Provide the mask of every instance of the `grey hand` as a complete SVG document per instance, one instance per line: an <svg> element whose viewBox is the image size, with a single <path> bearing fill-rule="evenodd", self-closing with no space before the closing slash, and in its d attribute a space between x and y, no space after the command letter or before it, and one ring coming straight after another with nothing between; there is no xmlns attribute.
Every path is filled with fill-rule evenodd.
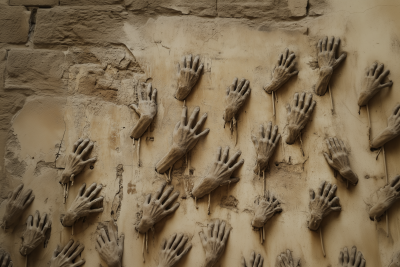
<svg viewBox="0 0 400 267"><path fill-rule="evenodd" d="M249 87L249 81L245 79L241 79L241 81L237 85L238 80L239 79L235 78L233 83L226 89L225 106L225 110L223 116L224 121L226 122L230 122L235 116L238 111L243 105L246 100L249 96L251 90Z"/></svg>
<svg viewBox="0 0 400 267"><path fill-rule="evenodd" d="M353 246L349 258L349 254L346 246L341 252L340 250L339 261L339 266L342 267L365 267L366 262L365 259L360 251L359 250L357 254L357 250L356 246Z"/></svg>
<svg viewBox="0 0 400 267"><path fill-rule="evenodd" d="M107 263L108 267L122 267L122 261L124 246L124 239L125 237L123 233L118 239L118 230L116 225L113 220L112 220L107 223L107 227L108 233L102 227L96 241L95 246L96 251L97 251L102 259Z"/></svg>
<svg viewBox="0 0 400 267"><path fill-rule="evenodd" d="M168 240L163 239L160 250L159 255L159 262L158 267L172 267L176 265L180 261L182 257L188 253L192 246L192 245L187 236L181 233L179 234L174 233Z"/></svg>
<svg viewBox="0 0 400 267"><path fill-rule="evenodd" d="M260 228L264 226L268 220L272 218L276 213L278 213L282 212L282 207L281 209L279 200L270 192L268 190L265 197L259 198L255 201L255 207L256 205L255 214L251 224L252 224L253 227L257 227Z"/></svg>
<svg viewBox="0 0 400 267"><path fill-rule="evenodd" d="M27 225L22 237L22 243L20 249L20 254L23 256L27 256L37 247L42 243L44 243L46 235L47 229L51 228L52 220L48 217L46 213L43 213L41 217L40 216L39 211L36 211L34 217L30 215L27 220Z"/></svg>
<svg viewBox="0 0 400 267"><path fill-rule="evenodd" d="M370 210L369 213L371 220L374 220L375 218L379 219L384 213L387 210L398 200L400 199L400 176L395 176L397 177L394 177L390 184L385 186L377 191L378 200L377 201Z"/></svg>
<svg viewBox="0 0 400 267"><path fill-rule="evenodd" d="M391 140L400 135L400 104L398 104L397 103L388 119L388 126L376 137L371 141L371 148L376 149L383 146L384 145Z"/></svg>
<svg viewBox="0 0 400 267"><path fill-rule="evenodd" d="M256 162L256 166L254 167L254 171L256 174L267 169L269 161L277 147L277 143L279 142L281 135L277 133L279 127L275 125L271 134L272 124L271 120L267 125L267 129L264 135L264 126L260 124L259 135L258 139L253 136L251 137L254 145L256 149L257 158Z"/></svg>
<svg viewBox="0 0 400 267"><path fill-rule="evenodd" d="M72 238L65 246L62 250L57 244L57 247L54 252L50 262L50 267L75 267L82 266L85 262L85 260L83 259L78 260L78 258L83 250L84 250L84 245L79 243L79 241L74 242Z"/></svg>
<svg viewBox="0 0 400 267"><path fill-rule="evenodd" d="M200 76L201 72L203 68L203 63L198 67L199 60L199 56L196 56L192 65L192 55L189 55L186 59L185 55L182 60L180 68L178 72L178 87L175 93L175 98L182 101L189 95L192 89L197 82Z"/></svg>
<svg viewBox="0 0 400 267"><path fill-rule="evenodd" d="M263 267L264 258L259 254L256 256L254 251L252 251L250 258L247 264L246 260L243 256L241 262L241 267Z"/></svg>
<svg viewBox="0 0 400 267"><path fill-rule="evenodd" d="M389 69L383 72L384 66L383 64L380 64L378 68L376 62L371 66L366 73L363 80L362 89L363 91L359 94L358 104L360 107L368 104L369 101L382 89L386 87L390 87L393 85L392 81L382 84L382 83L389 74L390 73Z"/></svg>
<svg viewBox="0 0 400 267"><path fill-rule="evenodd" d="M22 190L25 185L21 184L13 192L9 192L6 204L6 208L5 213L2 220L2 228L7 229L15 225L20 217L24 211L33 201L35 197L30 189L23 191Z"/></svg>

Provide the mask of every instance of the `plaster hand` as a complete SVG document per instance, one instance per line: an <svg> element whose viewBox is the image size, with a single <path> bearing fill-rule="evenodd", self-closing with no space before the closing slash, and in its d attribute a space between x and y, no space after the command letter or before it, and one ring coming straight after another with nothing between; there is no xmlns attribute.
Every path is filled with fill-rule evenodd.
<svg viewBox="0 0 400 267"><path fill-rule="evenodd" d="M259 254L256 256L254 251L252 251L250 258L247 264L246 260L243 256L241 262L241 267L263 267L264 258Z"/></svg>
<svg viewBox="0 0 400 267"><path fill-rule="evenodd" d="M84 250L84 245L79 243L79 241L74 242L72 238L65 246L62 250L57 244L57 247L54 252L50 262L50 267L75 267L82 266L85 262L85 260L83 259L78 260L78 258L83 250Z"/></svg>
<svg viewBox="0 0 400 267"><path fill-rule="evenodd" d="M349 258L349 254L346 246L341 252L340 250L339 261L339 266L342 267L365 267L366 262L364 257L360 250L357 254L357 250L356 246L353 246Z"/></svg>
<svg viewBox="0 0 400 267"><path fill-rule="evenodd" d="M386 87L390 87L394 84L391 80L386 83L381 84L390 73L389 69L383 72L384 66L385 65L381 64L377 68L377 63L373 63L372 65L366 73L363 80L362 91L359 96L358 103L359 107L367 105L370 100L382 89Z"/></svg>
<svg viewBox="0 0 400 267"><path fill-rule="evenodd" d="M257 158L256 162L256 166L254 168L254 172L257 174L267 169L269 161L277 147L277 143L279 142L281 135L277 134L278 128L276 124L271 132L272 126L272 122L270 121L267 126L267 130L264 134L264 126L260 125L259 131L259 135L258 139L254 136L251 137L254 145L256 149Z"/></svg>
<svg viewBox="0 0 400 267"><path fill-rule="evenodd" d="M7 229L15 225L22 214L25 210L33 201L35 197L30 189L23 191L24 184L20 184L13 192L9 192L8 197L6 201L6 207L5 212L2 219L2 228Z"/></svg>
<svg viewBox="0 0 400 267"><path fill-rule="evenodd" d="M332 185L328 182L323 181L318 189L317 195L315 197L315 193L313 189L310 189L310 204L309 202L310 216L308 226L309 230L318 230L323 218L325 217L333 211L340 211L341 207L339 202L339 198L335 196L335 192L337 188L337 185L330 186Z"/></svg>
<svg viewBox="0 0 400 267"><path fill-rule="evenodd" d="M300 266L300 262L299 260L296 264L295 261L293 259L291 252L288 248L286 252L287 253L283 252L277 256L276 265L276 267L295 267Z"/></svg>
<svg viewBox="0 0 400 267"><path fill-rule="evenodd" d="M0 266L3 267L13 267L13 262L12 262L9 254L3 250L0 250Z"/></svg>
<svg viewBox="0 0 400 267"><path fill-rule="evenodd" d="M260 228L264 226L268 220L272 218L275 214L275 213L279 213L282 212L282 208L280 207L280 203L278 199L271 193L267 191L265 199L263 196L261 199L257 199L255 202L255 215L251 223L253 227L257 227Z"/></svg>
<svg viewBox="0 0 400 267"><path fill-rule="evenodd" d="M92 158L85 161L83 158L87 156L95 144L88 139L83 140L79 139L73 146L73 151L67 156L66 161L66 166L63 172L59 181L62 184L68 184L73 174L75 178L85 167L85 166L97 160L97 158Z"/></svg>
<svg viewBox="0 0 400 267"><path fill-rule="evenodd" d="M324 152L324 155L326 160L330 166L340 173L340 175L354 185L358 184L358 176L351 170L347 151L345 146L342 140L338 140L335 136L335 138L330 138L326 140L327 145L331 155L331 158L328 154Z"/></svg>
<svg viewBox="0 0 400 267"><path fill-rule="evenodd" d="M199 62L199 56L196 56L192 65L192 55L189 55L187 58L184 56L181 63L181 66L179 66L178 75L178 87L175 93L175 98L182 101L188 96L200 77L201 72L203 68L203 63L198 66Z"/></svg>
<svg viewBox="0 0 400 267"><path fill-rule="evenodd" d="M143 215L139 223L135 228L142 234L146 233L148 230L165 217L175 212L178 208L180 204L175 202L179 196L180 192L176 191L174 194L170 195L174 188L173 186L169 186L165 189L166 184L167 183L163 182L158 190L154 193L154 197L152 194L148 194L145 199L143 206Z"/></svg>
<svg viewBox="0 0 400 267"><path fill-rule="evenodd" d="M306 125L310 119L312 113L317 102L312 101L313 96L311 93L306 95L306 93L301 93L299 100L299 94L297 93L294 94L294 98L291 107L288 103L286 107L287 109L287 115L288 127L287 125L288 133L285 142L288 144L293 144L298 137L301 131Z"/></svg>
<svg viewBox="0 0 400 267"><path fill-rule="evenodd" d="M208 134L210 130L208 128L198 134L202 126L207 118L207 114L206 112L194 126L195 120L201 108L196 107L192 113L187 123L186 124L187 116L187 108L188 107L184 106L182 112L181 121L176 124L173 134L173 143L172 147L169 151L156 165L156 171L161 174L164 173L173 166L173 164L181 158L192 149L196 145L200 138Z"/></svg>
<svg viewBox="0 0 400 267"><path fill-rule="evenodd" d="M221 257L225 249L227 242L231 229L231 227L227 225L224 220L220 223L220 219L216 219L208 224L207 234L206 236L202 230L199 234L202 244L204 250L206 254L206 259L204 267L211 267L215 265Z"/></svg>
<svg viewBox="0 0 400 267"><path fill-rule="evenodd" d="M394 177L390 184L385 186L377 191L378 200L377 201L370 210L369 213L371 220L377 219L382 216L385 212L387 210L398 200L400 199L400 176L395 176L397 177Z"/></svg>
<svg viewBox="0 0 400 267"><path fill-rule="evenodd" d="M317 50L318 48L318 63L320 70L319 78L316 86L315 91L317 95L322 96L326 93L333 71L339 64L345 60L347 53L343 52L342 53L339 58L336 59L336 54L338 47L340 43L340 38L336 38L332 36L328 42L328 37L324 37L323 39L319 40Z"/></svg>
<svg viewBox="0 0 400 267"><path fill-rule="evenodd" d="M245 79L241 79L241 80L238 85L238 80L239 79L235 78L233 83L226 89L225 106L225 110L223 116L223 118L226 123L231 121L235 116L238 111L243 105L247 98L249 97L251 89L249 87L249 81Z"/></svg>
<svg viewBox="0 0 400 267"><path fill-rule="evenodd" d="M108 225L108 233L101 227L100 233L97 237L97 240L95 246L96 251L97 251L102 259L107 263L108 267L122 267L122 261L124 246L124 239L125 237L123 233L118 239L118 231L117 227L113 221L109 221L107 225Z"/></svg>
<svg viewBox="0 0 400 267"><path fill-rule="evenodd" d="M22 256L26 256L30 254L33 250L45 241L46 235L47 230L51 227L52 222L50 218L48 218L47 214L43 213L41 218L38 210L33 217L30 215L27 220L27 225L22 237L22 243L20 249L20 253Z"/></svg>
<svg viewBox="0 0 400 267"><path fill-rule="evenodd" d="M159 262L158 267L172 267L176 265L184 255L188 253L192 246L192 245L187 236L183 234L178 234L174 233L168 240L163 239L160 250L159 255Z"/></svg>
<svg viewBox="0 0 400 267"><path fill-rule="evenodd" d="M72 226L79 218L88 216L93 213L103 212L103 208L97 208L91 209L97 203L102 203L104 197L95 198L102 188L102 184L98 185L94 183L85 191L86 184L84 183L80 188L77 196L71 205L69 209L66 214L61 214L60 220L63 226L68 227Z"/></svg>
<svg viewBox="0 0 400 267"><path fill-rule="evenodd" d="M240 167L244 163L243 159L237 162L236 162L241 154L241 150L237 151L228 161L229 147L228 145L224 151L223 155L221 157L221 147L218 147L218 149L214 159L214 162L209 173L198 182L194 187L192 191L192 195L197 198L200 198L208 194L209 194L219 186L225 185L238 182L241 178L231 178L232 173Z"/></svg>
<svg viewBox="0 0 400 267"><path fill-rule="evenodd" d="M275 92L293 76L297 75L299 71L294 70L295 64L294 60L295 58L295 53L293 52L289 54L289 49L286 48L283 54L280 54L277 63L274 67L272 74L272 78L271 82L267 84L264 88L265 91L270 94L274 91Z"/></svg>
<svg viewBox="0 0 400 267"><path fill-rule="evenodd" d="M388 125L378 136L373 139L370 145L372 149L376 149L383 146L385 144L396 137L400 135L400 104L398 104L397 103L388 119Z"/></svg>
<svg viewBox="0 0 400 267"><path fill-rule="evenodd" d="M148 128L151 123L157 112L157 106L156 101L157 89L152 89L152 84L148 82L147 89L144 93L142 89L138 94L139 101L138 105L134 104L128 106L133 109L140 117L137 123L131 131L130 137L133 139L139 139L145 132ZM144 87L144 84L141 85Z"/></svg>
<svg viewBox="0 0 400 267"><path fill-rule="evenodd" d="M400 267L400 251L398 251L395 253L394 254L392 258L392 260L389 266L390 267Z"/></svg>

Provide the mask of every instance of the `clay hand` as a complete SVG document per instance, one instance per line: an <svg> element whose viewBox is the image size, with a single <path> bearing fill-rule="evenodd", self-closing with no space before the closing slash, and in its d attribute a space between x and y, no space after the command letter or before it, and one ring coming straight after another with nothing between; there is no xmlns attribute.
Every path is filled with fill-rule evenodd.
<svg viewBox="0 0 400 267"><path fill-rule="evenodd" d="M175 212L178 208L180 204L178 203L174 203L177 199L180 193L179 191L176 192L170 196L170 195L174 188L173 186L168 186L164 192L163 191L167 183L163 182L159 189L158 189L154 195L148 194L145 199L143 206L143 215L140 222L138 226L135 227L139 232L143 234L145 233L158 222L167 216Z"/></svg>
<svg viewBox="0 0 400 267"><path fill-rule="evenodd" d="M185 55L182 60L180 68L178 71L178 87L175 93L175 98L182 101L187 97L198 80L200 76L201 72L203 68L203 63L197 68L199 61L199 56L196 56L192 65L192 55L189 55L186 59Z"/></svg>
<svg viewBox="0 0 400 267"><path fill-rule="evenodd" d="M298 74L298 71L294 71L295 62L293 61L295 58L295 53L292 52L289 56L289 50L286 48L284 53L279 56L277 63L275 66L272 74L272 78L271 82L267 84L264 88L265 91L270 94L274 91L276 91L292 77Z"/></svg>
<svg viewBox="0 0 400 267"><path fill-rule="evenodd" d="M191 242L189 241L187 236L183 234L178 234L174 233L168 240L164 239L161 244L161 248L159 254L159 262L158 267L172 267L176 265L184 255L188 253L192 246Z"/></svg>
<svg viewBox="0 0 400 267"><path fill-rule="evenodd" d="M21 184L13 192L9 192L6 204L6 208L5 213L2 220L2 228L7 229L15 225L20 217L24 211L33 201L35 197L32 193L32 190L30 189L23 191L22 190L25 185Z"/></svg>
<svg viewBox="0 0 400 267"><path fill-rule="evenodd" d="M103 212L103 208L96 208L92 209L94 205L98 203L102 203L104 197L95 198L102 188L102 184L98 185L94 183L85 191L86 184L84 183L80 188L77 197L75 198L66 214L62 214L60 220L64 227L69 227L73 225L75 221L82 217L85 217L93 213Z"/></svg>
<svg viewBox="0 0 400 267"><path fill-rule="evenodd" d="M84 169L86 165L96 161L98 158L92 158L85 161L83 158L87 156L94 145L88 138L84 140L80 139L74 144L72 153L69 154L66 159L66 166L59 181L62 184L67 184L71 180L72 182L71 176L75 177Z"/></svg>
<svg viewBox="0 0 400 267"><path fill-rule="evenodd" d="M194 147L200 139L202 137L208 134L210 130L208 128L203 131L198 133L207 118L207 113L205 113L199 121L195 125L195 120L201 108L196 107L192 113L187 123L186 124L187 116L187 107L184 105L182 113L181 121L176 124L173 134L173 143L172 147L168 153L157 163L156 167L156 171L161 174L166 172L170 168L172 167L174 163L180 159Z"/></svg>
<svg viewBox="0 0 400 267"><path fill-rule="evenodd" d="M0 250L0 266L3 267L13 267L13 262L12 262L10 257L8 253L3 250Z"/></svg>
<svg viewBox="0 0 400 267"><path fill-rule="evenodd" d="M277 134L278 128L277 124L274 127L271 135L272 123L271 120L267 126L267 130L264 135L264 126L260 124L259 135L258 139L254 136L251 137L254 145L256 149L257 158L256 165L254 168L254 173L258 174L268 168L268 164L270 159L273 154L280 139L280 134Z"/></svg>
<svg viewBox="0 0 400 267"><path fill-rule="evenodd" d="M295 267L300 266L300 261L298 261L296 265L295 261L294 261L290 250L287 250L286 253L284 252L277 256L276 267Z"/></svg>
<svg viewBox="0 0 400 267"><path fill-rule="evenodd" d="M323 181L320 185L316 197L314 190L310 188L310 201L309 205L310 213L310 217L308 227L311 230L316 230L318 229L323 218L327 216L332 211L340 211L341 207L339 202L339 198L335 196L335 192L337 188L337 185L330 186L332 185L328 182Z"/></svg>
<svg viewBox="0 0 400 267"><path fill-rule="evenodd" d="M225 108L224 115L223 113L223 118L226 123L231 121L235 116L239 109L241 108L248 97L250 93L251 89L249 87L249 81L245 79L243 79L237 84L238 80L239 79L235 78L233 83L226 89Z"/></svg>
<svg viewBox="0 0 400 267"><path fill-rule="evenodd" d="M227 226L224 220L220 223L220 219L216 219L216 220L208 224L207 231L207 237L203 231L199 232L200 239L202 243L203 248L206 254L206 260L205 267L210 267L214 266L221 257L225 249L228 238L231 230L230 226Z"/></svg>
<svg viewBox="0 0 400 267"><path fill-rule="evenodd" d="M239 182L240 178L231 178L232 173L237 169L244 163L243 159L236 163L235 163L240 156L241 155L241 151L236 152L228 161L229 147L227 146L224 151L224 152L221 158L221 147L219 147L215 156L214 162L208 174L199 181L194 187L192 191L192 195L197 198L200 198L210 193L219 186L222 186L227 184Z"/></svg>
<svg viewBox="0 0 400 267"><path fill-rule="evenodd" d="M363 91L359 94L358 104L360 107L368 104L369 101L382 89L386 87L391 87L393 84L392 80L386 83L381 84L389 74L391 71L387 70L382 73L385 65L381 64L377 68L377 63L373 63L372 65L366 73L366 75L364 78L362 86Z"/></svg>
<svg viewBox="0 0 400 267"><path fill-rule="evenodd" d="M379 219L384 213L387 210L398 200L400 199L400 176L395 176L397 177L394 177L390 184L385 186L377 191L378 200L377 201L370 210L369 213L371 220L374 220L375 218Z"/></svg>
<svg viewBox="0 0 400 267"><path fill-rule="evenodd" d="M326 140L327 145L329 149L331 156L324 152L325 158L329 165L340 173L342 177L348 180L351 184L356 185L358 182L358 176L351 170L347 151L345 146L342 140L338 140L335 136L335 138L330 138Z"/></svg>
<svg viewBox="0 0 400 267"><path fill-rule="evenodd" d="M139 101L138 105L134 104L128 106L133 109L140 117L137 123L131 131L130 137L133 139L138 139L142 136L149 126L153 120L157 112L157 106L156 101L157 89L152 89L152 83L148 83L146 92L141 91L138 95ZM144 86L144 84L141 85Z"/></svg>
<svg viewBox="0 0 400 267"><path fill-rule="evenodd" d="M241 262L241 267L263 267L263 263L264 261L263 257L259 254L256 256L254 251L252 251L248 264L243 256Z"/></svg>
<svg viewBox="0 0 400 267"><path fill-rule="evenodd" d="M251 223L253 227L255 227L260 228L264 226L268 220L272 218L275 214L275 213L279 213L282 212L282 208L280 207L280 203L278 199L271 193L267 190L266 197L258 198L255 202L256 209L255 210L255 215Z"/></svg>
<svg viewBox="0 0 400 267"><path fill-rule="evenodd" d="M101 228L100 233L97 237L97 241L95 245L95 249L99 254L102 259L107 263L108 267L122 267L122 259L124 247L124 234L121 234L118 240L118 231L117 227L113 221L108 222L108 223L108 236L104 228Z"/></svg>
<svg viewBox="0 0 400 267"><path fill-rule="evenodd" d="M388 125L378 136L373 139L370 146L374 149L381 147L389 141L393 139L399 135L400 133L400 104L396 104L395 108L393 109L392 113L388 119Z"/></svg>
<svg viewBox="0 0 400 267"><path fill-rule="evenodd" d="M365 259L360 251L359 250L357 254L357 249L354 245L353 247L349 258L348 250L346 246L343 250L344 251L340 251L339 260L339 266L342 267L365 267L366 262Z"/></svg>
<svg viewBox="0 0 400 267"><path fill-rule="evenodd" d="M41 217L40 216L39 211L36 211L34 217L30 215L27 220L27 225L26 229L23 234L22 239L23 240L20 249L20 253L22 256L26 256L30 254L35 248L45 241L46 235L47 230L50 228L52 223L50 218L48 218L46 213L43 213Z"/></svg>
<svg viewBox="0 0 400 267"><path fill-rule="evenodd" d="M72 238L62 250L61 249L58 244L54 252L50 262L50 267L75 267L82 266L85 262L85 260L83 259L78 260L78 258L81 253L84 249L84 245L82 243L81 245L79 241L74 242L74 241Z"/></svg>
<svg viewBox="0 0 400 267"><path fill-rule="evenodd" d="M311 93L307 94L306 98L305 98L306 93L302 92L300 96L300 100L298 93L295 93L292 105L287 104L286 108L287 108L288 133L285 142L288 144L293 144L299 135L301 131L306 125L310 119L312 113L317 102L312 101L313 96Z"/></svg>
<svg viewBox="0 0 400 267"><path fill-rule="evenodd" d="M325 39L319 40L318 45L318 64L320 69L320 73L318 81L315 90L316 94L320 96L324 95L326 93L329 82L335 68L346 58L347 55L344 51L337 60L336 55L337 49L340 43L340 38L331 37L328 42L328 37L323 38Z"/></svg>

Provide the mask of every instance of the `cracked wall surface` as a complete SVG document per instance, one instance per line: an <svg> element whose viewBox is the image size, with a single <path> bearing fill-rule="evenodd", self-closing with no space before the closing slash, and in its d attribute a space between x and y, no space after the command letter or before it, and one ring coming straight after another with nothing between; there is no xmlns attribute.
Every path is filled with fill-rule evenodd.
<svg viewBox="0 0 400 267"><path fill-rule="evenodd" d="M364 253L368 266L388 266L394 253L400 248L400 205L393 206L388 212L390 235L386 238L386 221L374 222L368 218L368 203L374 192L385 184L383 156L369 150L368 135L368 118L365 107L358 113L357 100L365 70L375 61L385 64L395 85L390 89L385 88L370 102L369 107L373 137L387 125L387 117L400 98L400 64L399 3L394 0L287 0L247 1L225 0L176 1L146 0L59 0L0 0L0 159L0 216L4 212L7 193L21 183L33 190L36 198L14 229L0 232L0 247L10 253L15 266L24 266L26 259L19 254L20 238L27 217L37 210L50 214L53 220L51 235L47 248L39 247L29 258L29 266L47 266L56 244L64 244L72 237L71 229L62 227L58 219L69 207L83 182L89 185L95 182L103 185L100 195L104 197L104 211L79 220L74 225L74 237L87 246L82 254L87 266L105 266L95 249L95 231L111 218L117 223L119 233L126 234L123 266L157 266L160 241L175 232L183 232L192 238L193 248L177 266L201 266L205 255L197 232L207 227L207 220L218 217L229 222L233 228L226 250L217 266L238 266L242 255L247 257L253 249L263 255L266 266L274 266L277 254L289 248L300 258L303 266L335 266L341 248L355 246ZM335 72L330 83L335 111L332 116L330 95L319 97L314 95L317 105L311 120L302 133L301 140L290 146L281 140L266 175L266 186L281 200L283 212L273 217L266 227L266 241L261 246L258 231L253 231L251 225L256 197L262 194L263 179L253 173L256 155L250 135L257 135L259 124L272 120L282 134L286 125L286 104L292 100L294 92L312 92L319 73L317 61L317 41L327 35L341 37L340 51L347 51L347 58ZM155 171L155 165L171 147L173 127L180 119L183 103L174 98L177 82L177 65L183 56L191 53L199 56L205 70L186 101L190 114L196 105L209 115L204 127L211 129L208 136L200 140L188 157L175 163L172 173L172 184L180 193L178 210L157 224L149 237L149 252L145 253L146 263L142 262L143 236L138 236L133 226L141 216L141 207L147 194L154 191L166 178ZM242 179L236 184L217 188L211 195L211 215L207 215L208 197L196 201L189 195L194 184L208 172L217 146L228 146L234 151L241 149L245 164L233 175ZM307 228L309 188L316 188L323 179L337 185L342 211L329 216L322 224L326 255L322 256L319 235ZM139 168L136 148L128 135L140 117L127 106L137 102L138 89L141 82L150 82L158 91L156 117L141 139ZM88 166L75 179L67 203L63 205L62 188L57 181L65 165L65 158L80 137L91 139L95 144L89 157L97 157L97 162ZM351 165L360 179L357 186L349 188L340 176L336 176L324 159L325 139L329 136L339 136L349 148ZM238 114L238 144L228 127L223 127L223 98L234 77L249 79L252 90L250 96ZM286 47L296 53L298 75L282 87L276 95L276 118L272 113L272 97L261 89L271 78L271 72L278 56ZM400 141L398 137L385 147L389 180L400 172L399 157Z"/></svg>

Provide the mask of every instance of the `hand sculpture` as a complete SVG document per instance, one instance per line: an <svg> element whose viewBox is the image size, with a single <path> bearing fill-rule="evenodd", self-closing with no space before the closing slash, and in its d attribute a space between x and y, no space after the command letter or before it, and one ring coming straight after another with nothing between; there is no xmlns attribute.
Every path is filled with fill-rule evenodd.
<svg viewBox="0 0 400 267"><path fill-rule="evenodd" d="M284 53L279 56L277 63L274 67L272 74L272 78L271 82L267 84L264 88L265 91L270 94L270 93L275 92L293 76L297 75L299 71L293 71L293 70L295 66L295 62L293 61L295 58L295 54L293 51L289 56L289 50L286 48Z"/></svg>
<svg viewBox="0 0 400 267"><path fill-rule="evenodd" d="M369 70L366 72L366 76L364 78L362 88L363 86L363 90L359 96L358 103L359 107L367 105L370 100L382 89L386 87L391 87L393 84L392 80L387 83L381 84L391 71L387 70L382 73L385 65L381 64L377 68L377 63L373 63Z"/></svg>
<svg viewBox="0 0 400 267"><path fill-rule="evenodd" d="M323 218L327 216L332 211L340 211L341 207L339 203L339 198L335 196L335 192L337 188L334 184L331 188L331 184L327 182L323 181L319 187L317 197L313 189L310 189L310 201L309 205L310 211L310 217L308 227L311 230L318 230Z"/></svg>
<svg viewBox="0 0 400 267"><path fill-rule="evenodd" d="M78 258L81 253L84 249L85 246L78 241L74 242L72 238L63 249L61 249L58 244L57 247L54 252L50 262L50 267L75 267L82 266L85 262L84 258L78 261Z"/></svg>
<svg viewBox="0 0 400 267"><path fill-rule="evenodd" d="M206 237L203 231L199 232L200 239L202 243L203 248L206 254L206 261L204 267L211 267L215 265L221 257L225 249L228 238L230 233L231 227L226 225L226 221L219 222L221 220L217 219L208 224L207 236Z"/></svg>
<svg viewBox="0 0 400 267"><path fill-rule="evenodd" d="M176 192L170 196L170 195L174 188L173 186L169 186L163 193L163 191L167 183L163 182L159 189L156 192L152 198L151 194L146 195L145 201L143 205L143 215L138 225L134 228L138 231L143 234L145 233L157 223L165 217L171 214L177 210L180 204L178 203L173 204L177 199L180 193L179 191Z"/></svg>
<svg viewBox="0 0 400 267"><path fill-rule="evenodd" d="M393 255L392 260L389 266L390 267L400 267L400 251L398 251ZM364 267L363 265L362 267Z"/></svg>
<svg viewBox="0 0 400 267"><path fill-rule="evenodd" d="M152 83L148 83L146 92L142 91L138 93L139 102L138 105L134 104L128 106L133 109L140 117L137 123L131 131L130 137L133 139L139 139L144 133L148 128L151 123L157 112L157 106L156 101L157 89L152 89Z"/></svg>
<svg viewBox="0 0 400 267"><path fill-rule="evenodd" d="M102 259L107 263L108 267L122 267L122 259L124 247L124 240L125 236L122 233L118 240L118 231L117 227L113 221L108 222L108 223L108 233L101 227L100 233L97 237L97 241L95 245L95 249L99 254Z"/></svg>
<svg viewBox="0 0 400 267"><path fill-rule="evenodd" d="M96 161L98 158L92 158L85 161L83 158L87 156L95 144L88 139L84 140L80 139L73 145L73 151L66 158L66 166L63 172L59 181L62 184L66 184L73 180L85 167L86 165Z"/></svg>
<svg viewBox="0 0 400 267"><path fill-rule="evenodd" d="M226 89L225 108L225 110L223 116L225 123L230 122L235 116L238 111L243 105L246 100L249 96L251 90L249 87L249 81L245 79L243 79L237 84L238 80L239 79L235 78L233 83Z"/></svg>
<svg viewBox="0 0 400 267"><path fill-rule="evenodd" d="M187 153L195 146L202 136L204 136L208 134L210 130L208 128L198 134L197 133L200 129L204 123L207 118L206 112L199 121L194 125L196 117L200 110L197 106L192 113L191 117L189 119L188 123L186 123L187 115L187 107L184 105L182 113L181 121L176 124L173 134L173 143L172 147L168 153L156 164L156 171L161 174L164 173L173 166L173 164L181 158Z"/></svg>
<svg viewBox="0 0 400 267"><path fill-rule="evenodd" d="M241 267L263 267L264 258L259 254L256 256L254 251L252 251L248 264L243 256L241 262Z"/></svg>
<svg viewBox="0 0 400 267"><path fill-rule="evenodd" d="M279 255L278 255L276 263L276 267L295 267L300 266L300 261L297 262L297 265L294 261L290 250L287 250L285 254L285 252L283 252Z"/></svg>
<svg viewBox="0 0 400 267"><path fill-rule="evenodd" d="M60 219L61 223L64 227L68 227L73 226L74 222L78 220L79 218L88 216L93 213L103 212L103 208L98 208L90 209L97 203L102 203L104 197L95 198L102 188L102 184L98 185L94 183L85 191L86 184L84 183L79 190L78 194L66 214L61 214Z"/></svg>
<svg viewBox="0 0 400 267"><path fill-rule="evenodd" d="M254 173L258 174L268 168L268 164L271 157L276 149L278 143L280 139L280 134L277 134L278 128L277 124L274 127L271 135L272 123L271 120L267 126L266 134L264 134L264 126L260 124L259 136L258 140L256 137L252 136L252 140L254 145L256 149L257 158L256 165L254 168Z"/></svg>
<svg viewBox="0 0 400 267"><path fill-rule="evenodd" d="M378 136L373 139L370 145L371 149L377 149L396 137L400 135L400 104L396 104L395 108L394 108L392 113L388 119L388 125Z"/></svg>
<svg viewBox="0 0 400 267"><path fill-rule="evenodd" d="M176 265L184 255L188 253L192 246L191 242L189 241L187 236L183 234L178 234L174 233L168 240L164 239L161 244L161 248L159 254L159 262L158 267L172 267Z"/></svg>
<svg viewBox="0 0 400 267"><path fill-rule="evenodd" d="M358 184L358 176L351 170L347 151L345 146L342 140L338 140L335 136L335 138L330 138L326 140L327 145L329 149L331 156L324 152L324 155L326 160L330 166L340 173L340 175L354 185Z"/></svg>
<svg viewBox="0 0 400 267"><path fill-rule="evenodd" d="M349 256L347 247L344 248L343 251L340 251L339 260L339 266L342 267L365 267L366 262L364 257L363 255L359 250L357 254L357 249L354 245L353 247L350 256L349 258Z"/></svg>
<svg viewBox="0 0 400 267"><path fill-rule="evenodd" d="M316 95L323 96L326 92L334 69L346 58L347 55L344 51L337 60L336 57L336 53L340 42L340 38L331 37L328 42L328 37L323 38L325 39L319 40L318 45L318 64L320 69L319 78L315 89Z"/></svg>
<svg viewBox="0 0 400 267"><path fill-rule="evenodd" d="M198 182L194 187L192 191L192 195L197 198L201 198L215 190L218 186L222 186L227 184L239 182L240 178L231 178L232 173L237 169L244 163L243 159L236 163L235 163L241 154L241 151L236 152L228 161L229 147L226 148L221 158L221 147L218 147L214 162L209 173Z"/></svg>
<svg viewBox="0 0 400 267"><path fill-rule="evenodd" d="M255 215L251 223L253 227L257 227L260 228L264 226L268 220L272 218L275 214L275 213L279 213L282 212L282 208L280 207L280 203L278 199L271 193L267 190L266 197L258 198L255 202L256 209L255 210Z"/></svg>
<svg viewBox="0 0 400 267"><path fill-rule="evenodd" d="M22 238L22 243L20 249L20 253L22 256L26 256L30 254L33 250L45 241L46 235L47 230L51 227L51 219L47 217L47 213L43 213L41 217L38 210L36 212L33 218L31 215L28 217L26 230L24 232Z"/></svg>
<svg viewBox="0 0 400 267"><path fill-rule="evenodd" d="M303 92L300 96L300 100L298 93L295 93L294 96L292 107L288 104L286 105L287 111L287 115L288 127L287 125L288 133L285 142L288 144L293 144L298 137L301 131L306 125L310 119L312 113L317 102L312 101L313 96L311 93L307 95L305 101L304 100L306 94Z"/></svg>
<svg viewBox="0 0 400 267"><path fill-rule="evenodd" d="M22 190L25 185L21 184L13 192L9 192L6 204L6 209L2 219L2 228L7 229L15 225L20 217L24 211L33 201L35 197L32 193L32 190L30 189L23 191Z"/></svg>
<svg viewBox="0 0 400 267"><path fill-rule="evenodd" d="M370 210L369 213L371 220L374 220L375 218L379 219L385 212L387 210L398 200L400 199L400 176L395 176L397 177L394 177L390 184L385 186L377 191L378 200L377 201Z"/></svg>
<svg viewBox="0 0 400 267"><path fill-rule="evenodd" d="M12 262L10 257L8 253L6 251L2 250L0 250L0 266L3 267L13 267L13 262Z"/></svg>
<svg viewBox="0 0 400 267"><path fill-rule="evenodd" d="M182 101L189 95L192 89L197 82L200 76L201 72L203 68L203 63L197 68L199 61L199 56L196 56L192 65L192 54L187 57L183 57L180 68L178 71L178 87L175 93L175 98Z"/></svg>

